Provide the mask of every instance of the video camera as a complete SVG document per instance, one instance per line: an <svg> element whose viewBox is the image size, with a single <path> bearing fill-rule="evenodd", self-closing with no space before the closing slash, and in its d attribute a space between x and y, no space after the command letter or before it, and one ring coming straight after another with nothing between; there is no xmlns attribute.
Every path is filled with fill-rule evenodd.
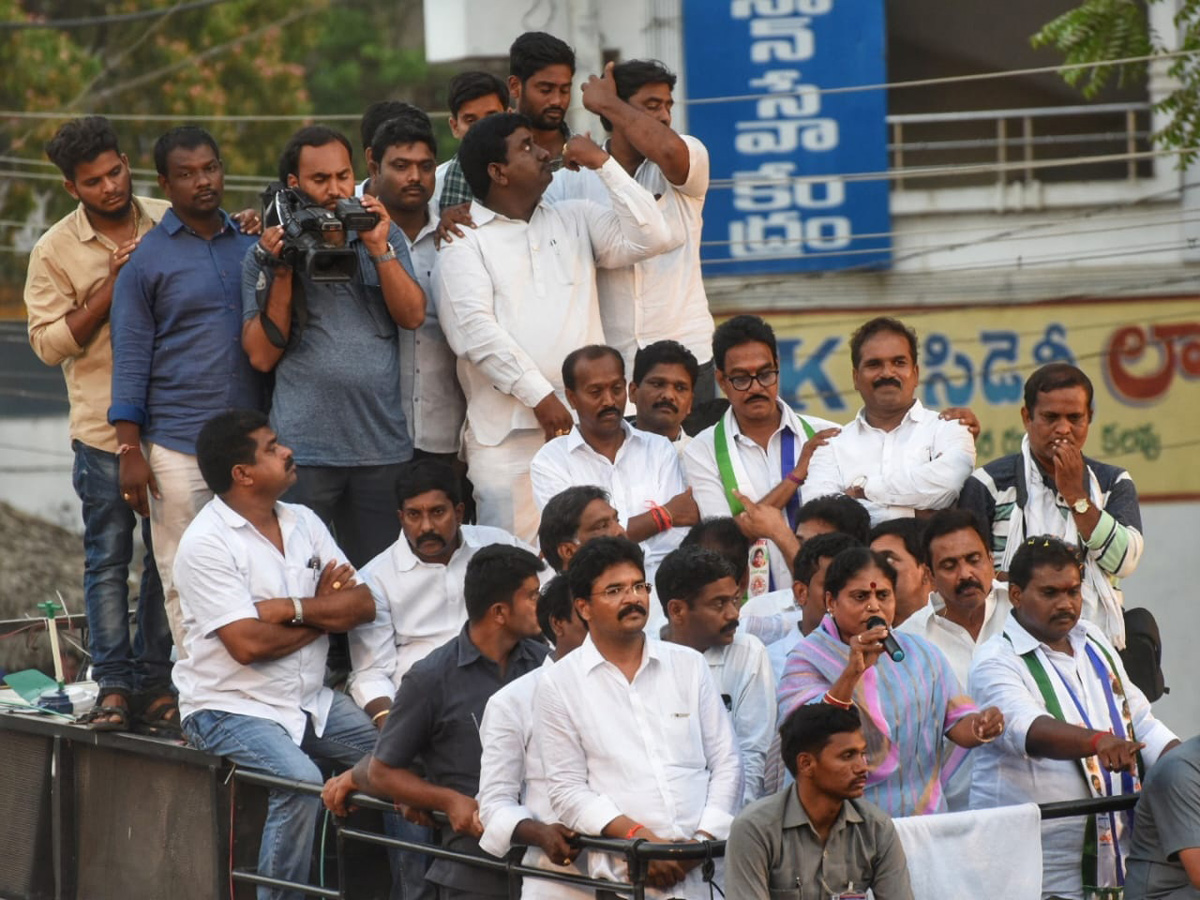
<svg viewBox="0 0 1200 900"><path fill-rule="evenodd" d="M340 198L332 212L294 189L273 181L262 194L264 227L282 224L284 233L279 258L294 270L302 273L314 282L346 282L354 279L358 270L357 253L347 245L348 231L369 231L381 221L379 215L366 209L358 198Z"/></svg>

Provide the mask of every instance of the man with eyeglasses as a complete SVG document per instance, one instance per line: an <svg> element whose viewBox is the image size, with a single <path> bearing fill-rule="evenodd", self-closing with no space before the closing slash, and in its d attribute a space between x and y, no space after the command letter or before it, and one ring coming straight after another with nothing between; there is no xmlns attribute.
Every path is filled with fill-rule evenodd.
<svg viewBox="0 0 1200 900"><path fill-rule="evenodd" d="M778 396L779 365L776 338L770 326L758 316L739 315L723 323L716 330L712 340L717 382L731 405L719 421L696 436L683 453L687 476L702 517L734 515L746 530L749 526L742 500L748 498L760 507L774 507L793 532L801 501L801 491L813 452L837 433L838 424L812 416L799 417ZM755 596L785 587L793 583L786 556L775 542L756 530L751 536L749 594Z"/></svg>
<svg viewBox="0 0 1200 900"><path fill-rule="evenodd" d="M627 539L605 537L587 542L573 557L568 575L577 613L588 624L588 636L580 648L546 671L537 699L534 741L546 765L548 795L556 818L574 832L666 844L725 838L741 799L742 766L733 730L703 656L679 644L648 639L644 632L651 600L640 548ZM707 900L710 892L696 863L657 861L649 865L647 883L666 892L652 896ZM589 852L589 870L593 878L616 881L629 878L623 857ZM597 898L616 896L601 890Z"/></svg>
<svg viewBox="0 0 1200 900"><path fill-rule="evenodd" d="M739 631L739 609L743 597L730 562L712 550L690 544L671 553L662 562L655 578L657 593L668 621L661 631L663 640L687 646L703 654L729 714L741 751L745 775L743 796L745 804L763 796L763 777L766 755L773 739L776 718L775 683L765 645L753 635Z"/></svg>

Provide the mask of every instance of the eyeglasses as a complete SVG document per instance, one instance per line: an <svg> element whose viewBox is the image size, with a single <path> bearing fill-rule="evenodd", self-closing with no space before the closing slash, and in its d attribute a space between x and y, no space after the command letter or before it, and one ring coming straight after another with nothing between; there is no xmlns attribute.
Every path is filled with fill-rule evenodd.
<svg viewBox="0 0 1200 900"><path fill-rule="evenodd" d="M765 388L775 385L778 381L779 369L764 369L755 374L742 374L726 376L728 383L735 389L739 391L746 391L754 381Z"/></svg>
<svg viewBox="0 0 1200 900"><path fill-rule="evenodd" d="M601 591L593 592L592 597L600 594L609 599L618 599L630 593L639 598L645 598L649 596L651 589L651 585L647 582L636 582L630 585L611 585L605 588Z"/></svg>

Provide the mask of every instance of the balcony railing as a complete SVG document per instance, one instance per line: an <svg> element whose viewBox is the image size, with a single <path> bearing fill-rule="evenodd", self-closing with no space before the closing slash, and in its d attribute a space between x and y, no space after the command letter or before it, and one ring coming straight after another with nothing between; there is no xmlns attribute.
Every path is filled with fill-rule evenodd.
<svg viewBox="0 0 1200 900"><path fill-rule="evenodd" d="M888 115L890 165L894 190L969 187L1020 182L1134 181L1152 176L1152 161L1146 156L1150 150L1151 108L1149 103L1118 103L1070 106Z"/></svg>

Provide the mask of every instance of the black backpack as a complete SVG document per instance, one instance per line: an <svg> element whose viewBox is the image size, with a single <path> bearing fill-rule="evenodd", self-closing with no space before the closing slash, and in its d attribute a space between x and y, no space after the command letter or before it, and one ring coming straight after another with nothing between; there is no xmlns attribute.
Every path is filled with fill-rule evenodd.
<svg viewBox="0 0 1200 900"><path fill-rule="evenodd" d="M1165 684L1161 664L1162 643L1159 628L1153 615L1143 607L1123 611L1126 634L1126 647L1119 652L1123 664L1132 682L1141 689L1149 701L1155 701L1171 690Z"/></svg>

